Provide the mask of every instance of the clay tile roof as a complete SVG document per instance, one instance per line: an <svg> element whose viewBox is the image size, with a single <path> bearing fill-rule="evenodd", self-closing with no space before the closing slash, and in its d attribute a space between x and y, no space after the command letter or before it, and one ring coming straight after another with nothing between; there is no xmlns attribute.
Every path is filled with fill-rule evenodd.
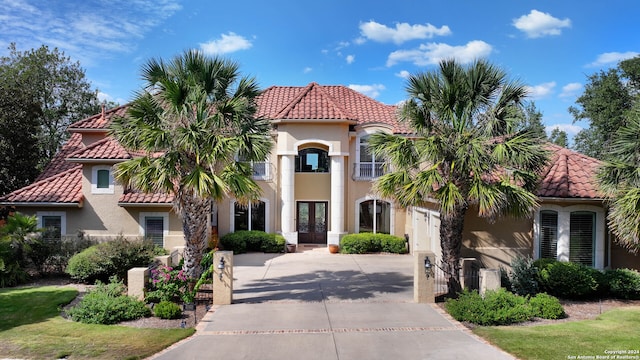
<svg viewBox="0 0 640 360"><path fill-rule="evenodd" d="M58 153L54 157L50 163L46 166L44 170L36 179L36 181L42 180L57 174L78 166L77 164L66 161L68 155L85 147L82 143L82 134L72 134L68 141L64 144Z"/></svg>
<svg viewBox="0 0 640 360"><path fill-rule="evenodd" d="M333 119L354 121L358 124L383 124L389 126L397 133L409 133L408 129L397 121L397 106L387 105L379 102L345 86L337 85L326 86L315 83L311 83L305 87L285 86L273 86L266 89L257 99L258 107L258 116L275 120L286 119Z"/></svg>
<svg viewBox="0 0 640 360"><path fill-rule="evenodd" d="M107 137L83 148L79 149L74 152L67 155L67 160L79 162L83 160L127 160L133 158L133 157L125 148L121 146L119 142L112 137Z"/></svg>
<svg viewBox="0 0 640 360"><path fill-rule="evenodd" d="M94 115L84 119L76 122L72 124L68 127L68 131L73 132L80 132L88 130L102 130L106 131L109 124L113 116L125 116L128 106L129 105L123 105L118 107L110 109L106 111L104 110L99 114Z"/></svg>
<svg viewBox="0 0 640 360"><path fill-rule="evenodd" d="M0 201L7 203L31 203L35 204L46 203L60 203L79 206L83 200L82 189L82 165L74 165L73 168L34 183L26 187L19 189L0 198Z"/></svg>
<svg viewBox="0 0 640 360"><path fill-rule="evenodd" d="M172 205L174 200L174 196L173 195L154 193L148 193L130 192L122 195L118 201L119 205L124 206L136 204L151 204Z"/></svg>
<svg viewBox="0 0 640 360"><path fill-rule="evenodd" d="M598 160L587 156L569 149L551 144L547 144L547 148L552 152L550 164L542 174L542 182L536 195L543 197L574 198L581 198L602 199L603 195L598 191L595 177L598 168L602 163Z"/></svg>

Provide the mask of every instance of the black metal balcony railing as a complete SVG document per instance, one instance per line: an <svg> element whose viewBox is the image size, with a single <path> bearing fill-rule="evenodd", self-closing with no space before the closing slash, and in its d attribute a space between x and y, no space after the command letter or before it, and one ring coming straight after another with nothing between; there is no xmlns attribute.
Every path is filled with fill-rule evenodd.
<svg viewBox="0 0 640 360"><path fill-rule="evenodd" d="M374 179L383 175L384 174L383 163L354 163L354 180L369 180Z"/></svg>
<svg viewBox="0 0 640 360"><path fill-rule="evenodd" d="M252 162L253 174L254 179L259 180L271 180L273 172L271 168L271 163L269 162Z"/></svg>

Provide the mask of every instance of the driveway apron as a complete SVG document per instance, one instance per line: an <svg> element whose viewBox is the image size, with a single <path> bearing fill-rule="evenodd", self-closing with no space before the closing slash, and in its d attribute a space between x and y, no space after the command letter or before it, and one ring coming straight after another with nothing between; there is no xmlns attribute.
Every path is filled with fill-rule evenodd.
<svg viewBox="0 0 640 360"><path fill-rule="evenodd" d="M411 255L361 255L329 254L325 248L289 254L246 254L234 256L234 289L232 305L214 306L198 325L196 335L152 357L156 359L283 360L288 359L349 360L374 359L514 359L511 356L479 339L434 305L413 303L413 259Z"/></svg>

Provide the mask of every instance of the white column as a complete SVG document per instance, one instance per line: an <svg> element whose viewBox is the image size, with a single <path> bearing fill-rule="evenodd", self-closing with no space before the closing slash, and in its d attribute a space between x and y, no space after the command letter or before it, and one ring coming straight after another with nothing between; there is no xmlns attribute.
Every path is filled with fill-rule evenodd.
<svg viewBox="0 0 640 360"><path fill-rule="evenodd" d="M294 189L294 180L295 170L294 165L295 159L295 155L281 155L281 162L280 170L281 176L281 200L282 204L281 221L281 228L282 234L288 243L297 244L297 234L294 227L295 208Z"/></svg>
<svg viewBox="0 0 640 360"><path fill-rule="evenodd" d="M344 181L344 156L342 155L331 156L331 204L330 208L331 214L331 226L328 235L328 244L339 244L341 236L345 234L344 217L345 214L344 193L345 186Z"/></svg>

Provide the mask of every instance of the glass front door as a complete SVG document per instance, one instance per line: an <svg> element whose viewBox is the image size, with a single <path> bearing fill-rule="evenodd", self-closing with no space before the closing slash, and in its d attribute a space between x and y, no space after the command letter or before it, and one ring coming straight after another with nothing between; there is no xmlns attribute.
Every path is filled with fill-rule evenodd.
<svg viewBox="0 0 640 360"><path fill-rule="evenodd" d="M298 239L299 243L323 244L327 244L327 202L297 202L297 225Z"/></svg>

